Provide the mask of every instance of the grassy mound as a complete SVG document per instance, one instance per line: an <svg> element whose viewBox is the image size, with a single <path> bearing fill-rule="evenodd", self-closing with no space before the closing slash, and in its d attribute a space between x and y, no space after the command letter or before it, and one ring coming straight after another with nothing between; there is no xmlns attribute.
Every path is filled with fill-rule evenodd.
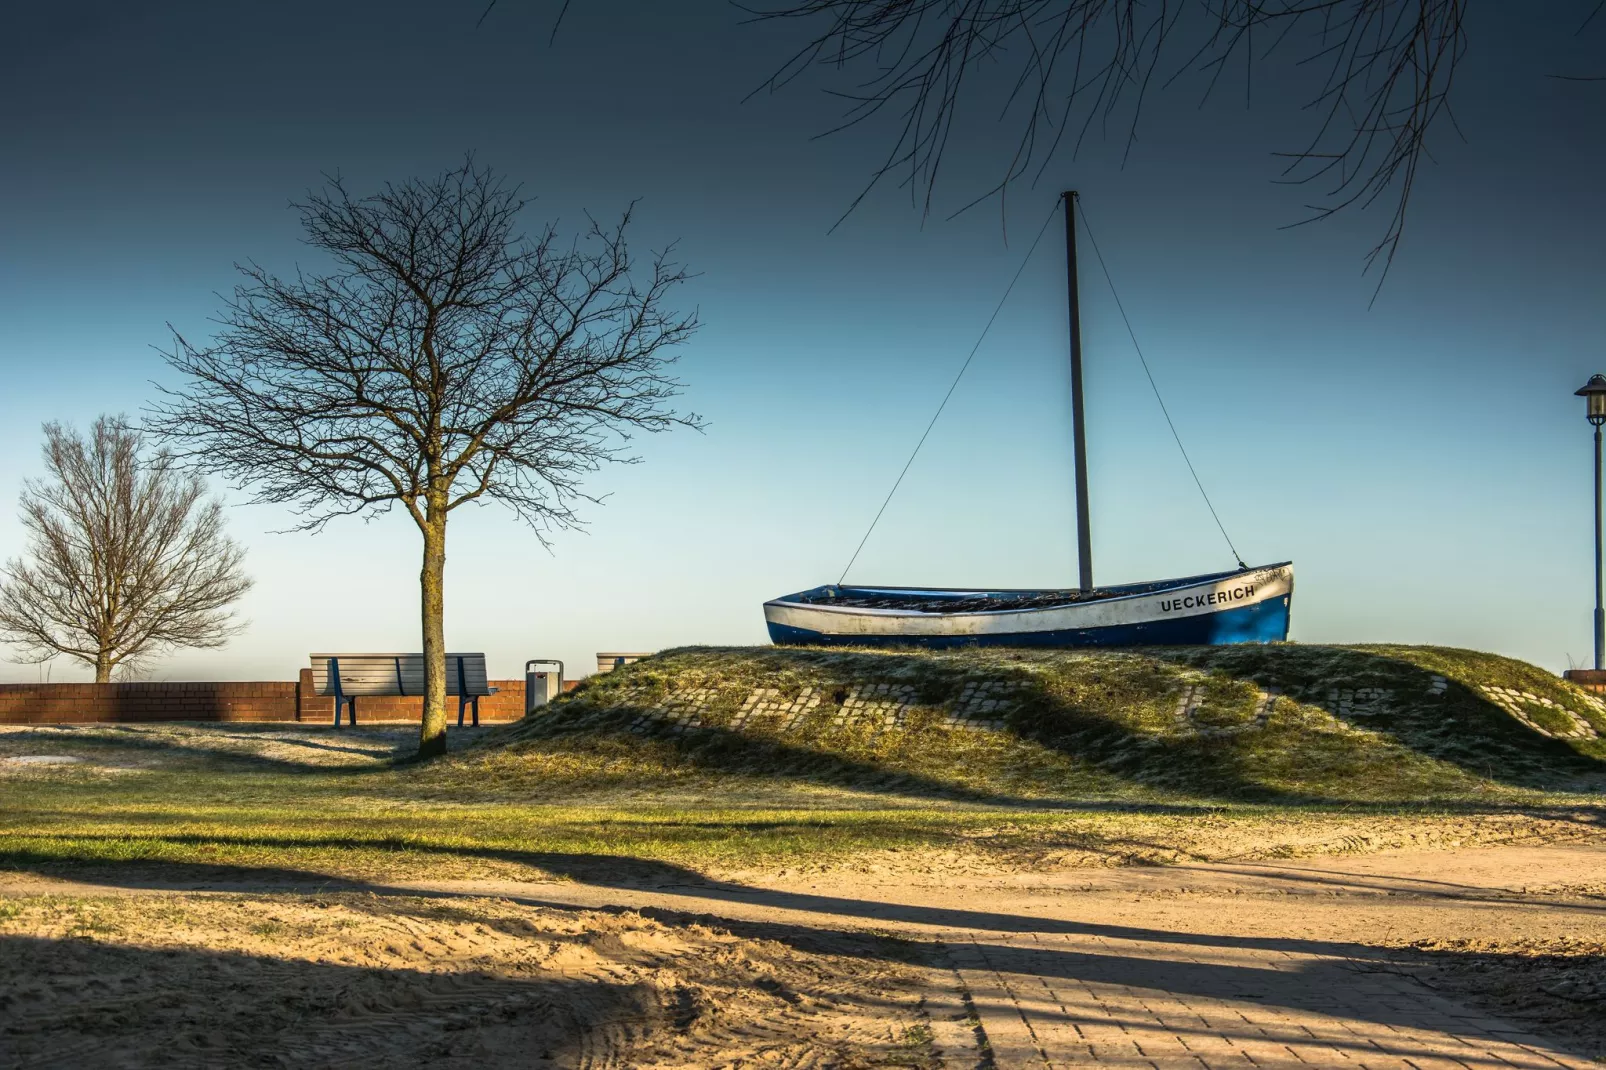
<svg viewBox="0 0 1606 1070"><path fill-rule="evenodd" d="M632 787L651 790L754 778L983 801L1218 799L1292 803L1517 800L1555 792L1596 792L1606 785L1606 703L1534 666L1498 656L1448 648L1389 646L1328 647L1288 645L1098 651L969 650L948 652L686 647L599 677L457 758L487 783L538 780L550 790Z"/></svg>

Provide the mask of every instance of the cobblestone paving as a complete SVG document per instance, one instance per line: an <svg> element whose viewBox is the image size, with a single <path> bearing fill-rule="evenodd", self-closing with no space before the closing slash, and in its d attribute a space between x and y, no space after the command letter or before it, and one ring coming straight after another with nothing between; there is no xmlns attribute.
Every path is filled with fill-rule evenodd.
<svg viewBox="0 0 1606 1070"><path fill-rule="evenodd" d="M996 1068L1146 1067L1154 1070L1287 1067L1384 1068L1581 1068L1599 1065L1557 1051L1542 1040L1438 995L1410 978L1342 958L1254 948L1227 948L1057 933L985 934L957 937L949 946L954 996L931 1007L946 1066L986 1066L989 1053Z"/></svg>

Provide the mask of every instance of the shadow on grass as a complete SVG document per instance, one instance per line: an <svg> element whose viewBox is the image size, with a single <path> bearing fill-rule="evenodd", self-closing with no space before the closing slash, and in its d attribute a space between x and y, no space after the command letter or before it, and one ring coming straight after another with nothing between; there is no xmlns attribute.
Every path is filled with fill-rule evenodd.
<svg viewBox="0 0 1606 1070"><path fill-rule="evenodd" d="M595 706L582 697L541 716L545 723L523 723L520 734L492 735L456 757L471 760L502 747L531 746L552 757L604 761L610 756L635 757L646 747L662 751L665 765L705 776L736 774L882 794L1007 807L1186 813L1208 813L1213 801L1251 801L1291 805L1332 803L1333 798L1266 787L1245 774L1231 753L1134 731L1114 718L1052 698L1039 684L1022 697L1007 723L1020 737L999 744L1008 754L993 756L994 765L1029 764L1034 756L1022 748L1036 744L1057 757L1057 768L1045 774L1013 776L1006 770L959 769L950 780L934 771L953 758L949 744L970 731L922 724L904 732L897 746L877 755L874 737L864 746L833 749L768 734L715 725L676 726L658 706L625 703ZM828 656L831 670L865 681L899 680L896 656L864 657L833 650ZM968 676L963 670L921 664L926 700L958 694ZM1030 791L975 787L963 781L968 778L1022 782ZM1146 782L1145 774L1164 770L1176 774L1170 784ZM847 692L846 686L833 688L839 703Z"/></svg>
<svg viewBox="0 0 1606 1070"><path fill-rule="evenodd" d="M1212 799L1308 807L1346 804L1480 809L1489 804L1465 798L1481 780L1510 789L1606 789L1606 762L1532 730L1468 686L1444 679L1445 694L1429 697L1437 674L1405 661L1369 651L1325 647L1245 646L1138 649L1126 652L1159 663L1216 671L1263 694L1283 694L1368 733L1349 738L1317 740L1309 728L1272 720L1267 726L1229 735L1140 732L1096 705L1065 700L1042 684L1032 689L1010 721L1020 734L1060 753L1077 756L1149 787ZM1366 709L1339 697L1368 687L1391 698ZM1424 761L1408 768L1377 743L1378 739ZM1285 783L1341 784L1345 792L1269 784L1273 777ZM1154 701L1154 695L1133 693L1129 702Z"/></svg>
<svg viewBox="0 0 1606 1070"><path fill-rule="evenodd" d="M353 777L385 772L410 760L416 748L416 727L375 728L367 727L337 729L326 725L274 723L248 729L239 724L161 722L138 725L105 723L37 726L54 750L94 759L109 754L134 754L154 758L170 757L179 761L201 764L210 772L264 772L339 777ZM316 760L310 753L306 759L265 754L231 744L267 744L288 750L347 755L370 761L333 764ZM489 727L453 729L473 741L489 731ZM306 737L327 732L327 741ZM13 742L14 737L0 737L0 742Z"/></svg>
<svg viewBox="0 0 1606 1070"><path fill-rule="evenodd" d="M1375 648L1292 645L1264 647L1250 645L1190 648L1155 648L1143 651L1155 658L1199 669L1219 671L1261 687L1274 687L1298 701L1321 708L1335 719L1382 735L1414 753L1455 766L1464 773L1511 787L1533 790L1606 790L1606 745L1595 739L1572 741L1549 737L1522 723L1475 688L1450 676L1458 671L1488 675L1492 684L1554 693L1566 685L1534 666L1491 655L1448 648L1410 648L1436 670ZM1586 720L1601 720L1581 707L1575 712ZM1354 697L1363 688L1373 692L1365 702ZM1562 704L1579 704L1562 693Z"/></svg>
<svg viewBox="0 0 1606 1070"><path fill-rule="evenodd" d="M1490 809L1475 793L1496 788L1570 790L1606 787L1606 762L1531 730L1468 686L1451 682L1443 694L1430 696L1433 671L1371 649L1289 646L1147 648L1110 652L1109 672L1082 658L1071 683L1057 676L1052 657L992 652L990 659L897 652L791 649L690 651L636 664L593 682L534 718L480 732L442 761L410 763L410 740L382 730L369 747L351 738L296 739L313 726L299 726L289 739L274 728L230 726L213 737L237 743L271 739L276 745L370 757L372 762L340 766L208 745L199 731L176 738L134 729L97 735L96 744L178 755L220 772L274 772L331 779L398 799L495 801L529 791L535 803L589 791L720 790L688 779L749 778L758 785L827 787L883 796L1015 808L1190 814L1231 802L1304 807L1347 805ZM648 665L661 681L700 664L731 665L732 688L809 683L845 698L849 682L911 684L919 693L913 724L900 734L835 737L827 726L814 737L771 731L675 725L665 704L628 700L630 673ZM1278 722L1242 735L1218 739L1137 721L1128 713L1173 703L1177 666L1214 671L1259 689L1272 688L1368 732L1354 735ZM1021 687L1007 717L1009 732L991 735L943 727L940 715L980 672L1015 675ZM521 780L479 776L473 762L530 747L552 760ZM1359 688L1377 688L1399 698L1389 709L1366 717L1333 695ZM1014 672L1011 657L1030 661L1044 671ZM1542 676L1540 669L1490 657L1492 662ZM1445 657L1481 657L1451 650Z"/></svg>
<svg viewBox="0 0 1606 1070"><path fill-rule="evenodd" d="M284 840L260 837L176 833L144 836L74 836L73 840L125 845L131 841L187 848L325 849L376 851L514 864L558 879L607 888L733 901L836 916L1003 932L1046 932L1115 935L1129 930L1030 916L839 897L773 889L711 878L684 864L626 854L532 850L482 845L425 843L402 839L325 836ZM398 891L405 887L287 867L154 859L63 859L60 854L14 842L0 847L0 869L142 889ZM1240 890L1250 886L1280 894L1402 895L1438 902L1496 902L1506 909L1536 908L1593 915L1606 912L1606 901L1559 900L1555 896L1515 894L1506 889L1447 881L1354 872L1270 862L1255 864L1212 863L1130 872L1197 873L1196 880ZM1260 947L1255 938L1200 937L1213 946ZM1106 841L1113 854L1142 842L1127 837ZM529 882L492 878L488 883L500 888L528 888Z"/></svg>
<svg viewBox="0 0 1606 1070"><path fill-rule="evenodd" d="M901 767L895 762L883 762L714 726L699 727L672 734L666 730L649 734L631 732L626 725L640 717L655 715L652 709L628 706L586 711L583 723L552 726L552 730L518 741L541 749L544 755L606 761L610 754L629 755L649 746L663 749L669 771L683 769L699 776L743 776L780 783L810 785L931 800L1014 807L1055 805L1055 800L981 789ZM1209 810L1208 804L1108 801L1087 804L1115 808L1175 807L1180 812ZM631 782L630 788L675 787L673 776ZM623 786L598 776L585 778L580 787ZM455 755L469 760L479 755L470 750ZM427 780L420 787L431 787Z"/></svg>
<svg viewBox="0 0 1606 1070"><path fill-rule="evenodd" d="M549 722L515 730L551 749L656 746L670 753L675 764L704 773L746 772L832 786L970 802L1048 807L1065 798L1103 797L1122 807L1182 798L1311 807L1354 803L1464 806L1476 792L1493 789L1598 790L1606 786L1606 761L1532 730L1468 686L1447 680L1447 693L1433 694L1434 672L1388 654L1348 647L1244 646L1110 650L1107 665L1074 658L1074 672L1064 672L1044 652L933 653L800 648L688 650L631 666L543 715ZM842 701L849 688L876 683L911 685L921 708L949 708L978 673L1016 676L1007 725L1017 735L1016 753L987 755L992 766L966 769L963 748L942 752L950 736L930 717L884 755L870 757L874 744L833 746L742 729L674 726L667 705L630 701L632 671L666 689L677 673L725 674L729 686L814 686ZM1365 731L1349 735L1274 720L1264 728L1226 736L1172 728L1137 727L1128 711L1175 702L1177 666L1214 671L1259 690L1270 687ZM1500 672L1534 677L1527 687L1560 686L1540 669L1488 655L1420 648L1429 656L1486 660ZM1387 692L1395 704L1379 712L1339 698L1361 687ZM1035 745L1058 759L1036 768L1023 745Z"/></svg>

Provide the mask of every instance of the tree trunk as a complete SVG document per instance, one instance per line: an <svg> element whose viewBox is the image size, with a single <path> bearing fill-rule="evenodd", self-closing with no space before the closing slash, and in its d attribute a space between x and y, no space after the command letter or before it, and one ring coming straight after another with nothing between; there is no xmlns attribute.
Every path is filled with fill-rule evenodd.
<svg viewBox="0 0 1606 1070"><path fill-rule="evenodd" d="M113 666L109 652L103 650L98 653L95 662L95 683L101 684L110 683Z"/></svg>
<svg viewBox="0 0 1606 1070"><path fill-rule="evenodd" d="M447 724L443 581L444 577L446 512L430 508L423 528L424 550L421 578L421 602L423 649L425 668L424 704L418 757L427 758L446 753Z"/></svg>

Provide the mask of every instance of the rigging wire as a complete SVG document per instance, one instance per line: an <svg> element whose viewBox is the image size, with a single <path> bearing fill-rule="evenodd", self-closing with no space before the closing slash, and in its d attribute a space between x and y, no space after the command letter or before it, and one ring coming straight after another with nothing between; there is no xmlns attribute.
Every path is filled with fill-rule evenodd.
<svg viewBox="0 0 1606 1070"><path fill-rule="evenodd" d="M1030 260L1048 227L1061 206L1057 200L1054 207L1049 213L1026 254L953 381L889 492L838 580L838 586L842 583L860 554L956 389L960 381L977 354L984 340Z"/></svg>
<svg viewBox="0 0 1606 1070"><path fill-rule="evenodd" d="M1078 201L1077 208L1090 244L1094 251L1149 383L1190 474L1199 490L1212 517L1240 568L1244 570L1248 567L1236 549L1197 473L1166 406L1114 285L1113 279L1099 249L1085 212Z"/></svg>

